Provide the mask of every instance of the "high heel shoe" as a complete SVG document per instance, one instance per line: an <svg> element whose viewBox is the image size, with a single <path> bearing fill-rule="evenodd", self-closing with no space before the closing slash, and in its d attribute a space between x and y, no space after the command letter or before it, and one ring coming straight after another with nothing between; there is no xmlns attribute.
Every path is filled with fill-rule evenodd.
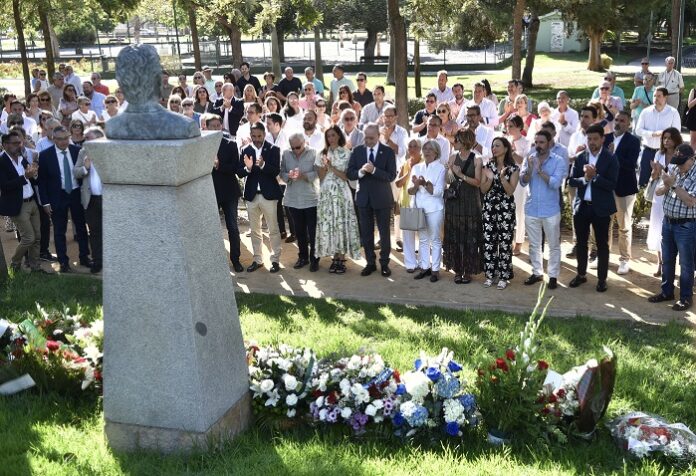
<svg viewBox="0 0 696 476"><path fill-rule="evenodd" d="M336 269L339 261L338 259L334 258L331 263L330 267L329 268L329 273L336 273Z"/></svg>
<svg viewBox="0 0 696 476"><path fill-rule="evenodd" d="M346 267L344 263L347 261L344 259L339 259L336 266L335 271L336 274L345 274L346 272Z"/></svg>

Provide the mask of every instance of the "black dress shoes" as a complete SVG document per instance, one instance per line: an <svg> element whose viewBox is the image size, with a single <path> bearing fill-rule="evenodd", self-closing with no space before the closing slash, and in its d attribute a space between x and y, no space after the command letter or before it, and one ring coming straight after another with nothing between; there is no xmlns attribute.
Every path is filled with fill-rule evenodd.
<svg viewBox="0 0 696 476"><path fill-rule="evenodd" d="M531 274L524 282L525 285L532 285L538 282L543 281L543 276L541 275L537 275Z"/></svg>
<svg viewBox="0 0 696 476"><path fill-rule="evenodd" d="M431 269L426 269L428 270L422 270L415 276L414 277L415 280L419 280L431 275L432 274Z"/></svg>
<svg viewBox="0 0 696 476"><path fill-rule="evenodd" d="M80 257L79 262L80 265L91 268L93 264L92 260L90 260L90 258L86 256L82 257Z"/></svg>
<svg viewBox="0 0 696 476"><path fill-rule="evenodd" d="M263 267L263 263L258 263L254 261L251 265L247 267L246 271L249 272L253 272L257 270L258 269Z"/></svg>
<svg viewBox="0 0 696 476"><path fill-rule="evenodd" d="M60 265L60 272L63 273L68 273L72 272L72 269L68 263L65 263Z"/></svg>
<svg viewBox="0 0 696 476"><path fill-rule="evenodd" d="M599 280L596 286L596 291L599 292L606 292L608 288L607 284L605 280Z"/></svg>
<svg viewBox="0 0 696 476"><path fill-rule="evenodd" d="M244 268L242 264L238 261L232 263L234 271L238 273L244 271Z"/></svg>
<svg viewBox="0 0 696 476"><path fill-rule="evenodd" d="M579 286L582 284L587 282L587 280L586 276L576 275L576 277L571 280L569 284L569 287L574 288Z"/></svg>
<svg viewBox="0 0 696 476"><path fill-rule="evenodd" d="M361 276L368 276L372 274L372 273L376 271L376 266L373 264L369 264L360 272Z"/></svg>
<svg viewBox="0 0 696 476"><path fill-rule="evenodd" d="M96 274L100 272L102 269L102 265L98 264L93 264L90 269L90 271L92 274Z"/></svg>
<svg viewBox="0 0 696 476"><path fill-rule="evenodd" d="M57 256L50 253L41 253L40 255L40 259L44 261L53 262L57 262L58 260Z"/></svg>
<svg viewBox="0 0 696 476"><path fill-rule="evenodd" d="M276 273L280 271L280 268L279 263L275 262L272 262L272 265L269 271L271 272L269 273Z"/></svg>
<svg viewBox="0 0 696 476"><path fill-rule="evenodd" d="M674 295L667 296L661 293L648 297L648 301L651 303L658 303L666 301L670 301L674 300Z"/></svg>
<svg viewBox="0 0 696 476"><path fill-rule="evenodd" d="M319 260L318 258L310 260L310 264L309 271L312 272L317 272L319 269Z"/></svg>
<svg viewBox="0 0 696 476"><path fill-rule="evenodd" d="M294 269L300 269L309 264L308 260L307 260L303 258L299 258L293 266Z"/></svg>
<svg viewBox="0 0 696 476"><path fill-rule="evenodd" d="M691 307L692 305L692 301L690 300L678 300L671 308L675 311L685 311Z"/></svg>
<svg viewBox="0 0 696 476"><path fill-rule="evenodd" d="M551 289L556 289L557 287L557 278L552 278L549 278L548 288Z"/></svg>
<svg viewBox="0 0 696 476"><path fill-rule="evenodd" d="M381 267L381 275L384 277L388 277L392 275L390 268L387 266L389 265L385 265Z"/></svg>
<svg viewBox="0 0 696 476"><path fill-rule="evenodd" d="M285 239L285 243L291 243L295 241L296 241L296 237L294 235L290 235Z"/></svg>

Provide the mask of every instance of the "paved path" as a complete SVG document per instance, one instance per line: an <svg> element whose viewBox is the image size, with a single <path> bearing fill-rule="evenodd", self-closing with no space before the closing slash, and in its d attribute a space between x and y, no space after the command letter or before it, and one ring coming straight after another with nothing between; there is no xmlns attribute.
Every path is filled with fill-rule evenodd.
<svg viewBox="0 0 696 476"><path fill-rule="evenodd" d="M231 273L237 292L277 294L321 298L336 298L411 305L433 305L461 309L496 309L527 314L535 303L537 288L524 286L523 282L531 271L525 247L522 254L513 260L515 277L506 291L482 287L483 278L480 274L469 285L457 285L452 282L453 274L442 272L440 282L431 283L426 279L418 282L404 270L402 253L392 252L392 276L384 279L378 272L366 278L359 275L365 261L348 262L348 272L343 275L328 274L329 258L322 259L319 272L310 273L307 266L299 271L291 268L297 257L297 246L283 243L281 262L282 271L275 275L268 272L269 258L265 255L266 267L253 273ZM609 289L607 293L596 293L595 288L595 271L591 269L589 282L576 289L567 289L567 284L575 274L575 261L563 258L559 288L546 294L555 296L550 313L555 316L568 317L587 315L600 319L622 319L663 325L671 320L696 325L695 312L680 313L670 310L671 303L651 304L645 299L659 290L659 279L652 276L656 268L656 257L645 249L643 234L639 229L633 248L634 259L631 272L625 276L616 275L618 256L613 253L610 258ZM245 210L240 210L240 224L242 232L242 263L246 266L252 262L251 241L246 235L248 230ZM10 258L17 244L12 233L5 233L3 225L0 233L6 256ZM76 243L69 239L69 255L75 260L78 254ZM566 232L562 243L563 257L572 245ZM72 265L76 273L89 275L89 270L78 265L73 261ZM229 251L229 245L225 239L225 246Z"/></svg>

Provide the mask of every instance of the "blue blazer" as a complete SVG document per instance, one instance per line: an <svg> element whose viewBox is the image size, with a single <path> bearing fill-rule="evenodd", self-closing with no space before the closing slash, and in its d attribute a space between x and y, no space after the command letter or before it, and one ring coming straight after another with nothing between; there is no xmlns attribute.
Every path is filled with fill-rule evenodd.
<svg viewBox="0 0 696 476"><path fill-rule="evenodd" d="M235 137L241 120L244 115L244 100L234 97L231 100L231 107L228 113L228 121L229 133ZM213 113L217 114L220 118L221 122L224 122L225 109L223 109L224 99L222 98L216 100L213 106Z"/></svg>
<svg viewBox="0 0 696 476"><path fill-rule="evenodd" d="M28 182L33 184L33 180L29 180L23 175L18 174L10 157L4 151L0 156L0 215L13 217L19 215L23 202L23 188ZM21 162L25 168L29 166L28 161L22 157ZM36 193L33 197L36 198Z"/></svg>
<svg viewBox="0 0 696 476"><path fill-rule="evenodd" d="M620 140L619 147L613 152L618 160L619 166L618 180L616 185L615 194L619 197L624 197L638 193L638 184L636 172L638 165L638 161L641 148L641 143L639 139L627 131ZM614 138L613 133L605 134L605 148L614 142Z"/></svg>
<svg viewBox="0 0 696 476"><path fill-rule="evenodd" d="M254 164L250 172L245 171L244 156L248 155L255 161L257 157L254 148L250 145L243 149L240 154L238 173L238 177L246 177L243 196L246 201L252 201L257 193L260 185L261 193L266 200L280 200L283 195L277 177L280 171L280 149L265 140L261 153L265 163L263 169Z"/></svg>
<svg viewBox="0 0 696 476"><path fill-rule="evenodd" d="M394 151L389 147L380 142L374 164L375 168L374 173L365 175L360 179L358 172L368 160L368 149L364 144L354 148L351 154L347 171L347 175L350 180L358 180L358 186L355 199L357 207L369 207L375 209L389 208L393 206L394 200L390 183L396 179L396 161Z"/></svg>
<svg viewBox="0 0 696 476"><path fill-rule="evenodd" d="M605 148L602 148L596 164L597 173L596 178L592 183L592 207L595 214L602 217L609 216L617 212L614 193L617 183L619 171L619 166L618 159ZM573 213L577 215L586 190L586 186L581 179L584 177L584 165L588 164L589 156L589 150L587 149L577 156L572 167L569 181L569 185L577 188L577 192L573 206Z"/></svg>
<svg viewBox="0 0 696 476"><path fill-rule="evenodd" d="M241 192L237 175L240 162L237 145L225 131L223 135L218 151L217 156L219 164L218 169L213 168L212 173L212 179L217 201L219 203L225 202L237 199L241 196Z"/></svg>
<svg viewBox="0 0 696 476"><path fill-rule="evenodd" d="M65 204L63 185L61 179L60 168L55 146L53 146L39 153L39 165L38 184L41 203L44 205L50 204L54 209ZM74 165L76 163L80 149L80 147L70 144L69 149L70 155ZM73 191L78 190L78 200L79 198L79 190L81 186L82 180L76 180L73 176L74 187Z"/></svg>

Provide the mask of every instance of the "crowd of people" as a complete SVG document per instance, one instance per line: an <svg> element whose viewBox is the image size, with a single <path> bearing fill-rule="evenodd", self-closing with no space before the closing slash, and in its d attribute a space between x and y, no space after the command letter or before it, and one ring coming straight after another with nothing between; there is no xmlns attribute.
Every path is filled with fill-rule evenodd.
<svg viewBox="0 0 696 476"><path fill-rule="evenodd" d="M168 72L162 72L161 105L171 111L191 118L201 129L224 131L211 172L217 201L224 218L230 242L230 260L236 273L263 269L263 221L270 239L270 273L279 272L282 243L296 242L298 253L294 268L318 272L321 260L328 257L330 273L345 274L347 259L366 258L361 277L377 272L389 277L393 242L412 278L439 281L441 268L454 272L454 283L469 284L473 276L484 272L483 286L504 290L514 277L512 261L527 241L532 272L523 282L529 286L548 278L548 287L557 288L561 261L561 216L566 198L572 207L574 247L566 256L577 259L577 274L568 284L571 289L587 282L587 267L597 269L596 291L606 292L613 225L618 226L619 274L630 274L633 208L639 192L652 202L647 247L657 253L655 276L662 279L661 289L649 302L674 301L677 254L680 262L679 295L672 309L685 310L692 305L696 244L696 170L694 166L696 134L696 87L687 97L685 126L691 131L691 145L682 143L679 103L685 83L669 57L664 72L653 74L646 58L635 76L635 88L630 100L608 71L590 99L575 111L568 92L558 90L555 107L544 101L535 105L519 80L508 81L506 97L498 99L486 79L474 83L470 100L462 83L449 84L447 71L438 71L436 83L407 129L397 124L397 109L381 84L370 87L365 72L348 78L342 65L333 66L333 78L326 87L307 66L302 79L288 66L279 81L268 71L260 82L247 62L216 81L209 66L193 74L191 85L183 73L172 86ZM16 229L20 242L9 266L19 271L23 258L30 269L41 270L38 260L58 260L62 273L71 271L66 246L69 212L81 262L95 273L101 270L101 179L81 144L104 137L102 125L128 107L120 88L111 93L97 72L83 82L68 65L62 65L49 83L43 70L34 70L33 93L21 101L11 94L4 95L0 165L0 215L8 216L7 229ZM246 202L254 260L245 267L241 261L238 205ZM57 257L48 251L51 225ZM544 271L543 248L549 249L548 266Z"/></svg>

